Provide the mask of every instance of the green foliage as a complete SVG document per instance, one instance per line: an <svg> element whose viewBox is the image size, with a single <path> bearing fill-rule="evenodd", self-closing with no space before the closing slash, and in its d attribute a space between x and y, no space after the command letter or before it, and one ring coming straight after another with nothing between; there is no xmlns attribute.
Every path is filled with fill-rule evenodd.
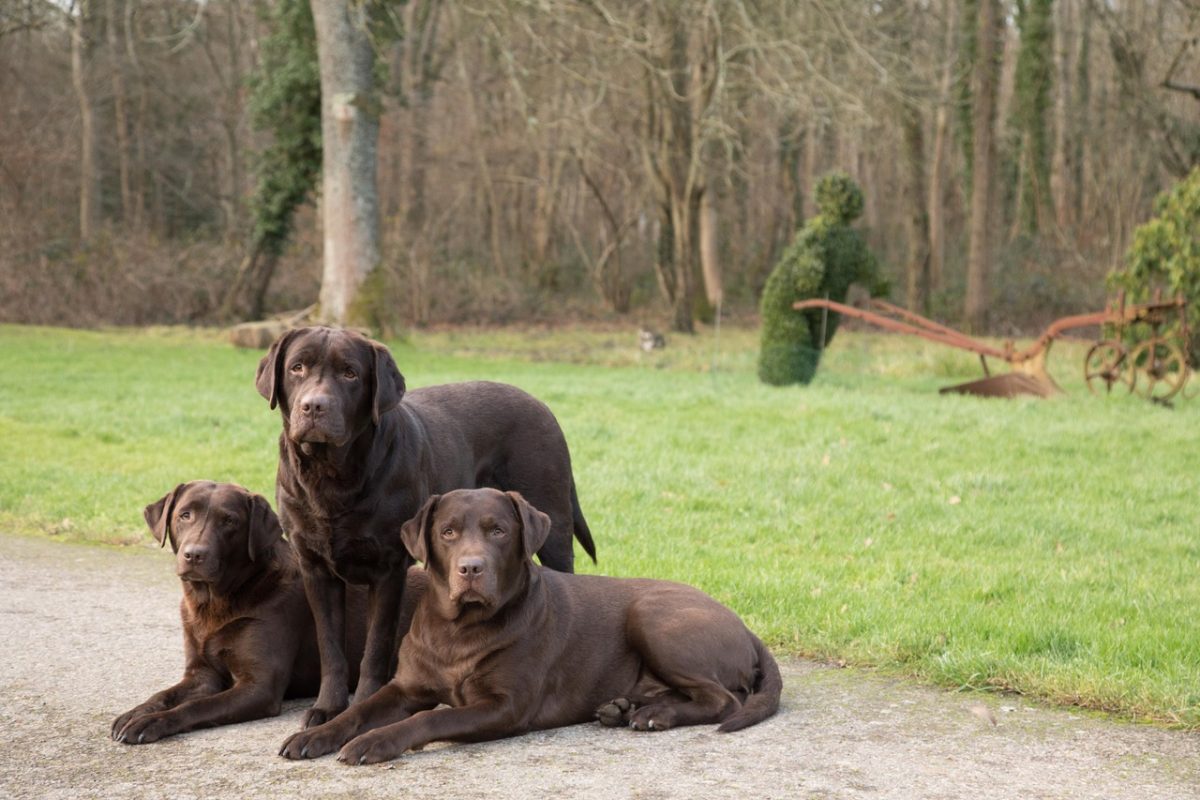
<svg viewBox="0 0 1200 800"><path fill-rule="evenodd" d="M1193 366L1200 365L1200 223L1200 166L1173 188L1157 197L1155 203L1155 217L1135 230L1132 244L1126 256L1125 266L1110 273L1109 282L1112 287L1125 289L1130 302L1149 302L1157 289L1170 297L1180 292L1188 302L1188 325L1190 329L1189 358Z"/></svg>
<svg viewBox="0 0 1200 800"><path fill-rule="evenodd" d="M955 137L962 151L966 195L969 196L972 177L974 139L972 110L974 105L974 96L972 82L974 66L977 59L978 45L977 30L978 0L961 0L960 15L958 22L958 65L956 71L955 92L956 98L955 109L957 124L953 126Z"/></svg>
<svg viewBox="0 0 1200 800"><path fill-rule="evenodd" d="M762 332L758 373L761 380L772 385L812 382L820 359L820 352L832 339L838 325L839 315L818 310L797 313L792 307L794 302L819 296L843 303L851 283L870 282L872 290L879 288L876 262L860 233L848 225L863 212L863 194L852 179L842 173L830 173L817 182L814 195L819 214L808 221L785 251L766 282L761 302ZM825 332L824 343L820 342L822 327Z"/></svg>
<svg viewBox="0 0 1200 800"><path fill-rule="evenodd" d="M1013 124L1020 138L1024 168L1019 191L1018 205L1021 231L1032 234L1037 231L1039 206L1046 205L1049 188L1050 162L1047 117L1053 80L1053 0L1019 0L1017 17L1021 38L1015 73Z"/></svg>
<svg viewBox="0 0 1200 800"><path fill-rule="evenodd" d="M279 0L269 13L270 34L263 40L260 68L251 81L252 93L250 107L254 127L272 134L272 141L257 157L258 182L253 202L254 234L265 252L279 255L291 234L295 211L314 191L322 164L321 99L315 29L308 0Z"/></svg>
<svg viewBox="0 0 1200 800"><path fill-rule="evenodd" d="M862 191L854 181L845 173L835 172L827 175L818 181L814 191L815 204L819 213L826 221L846 225L862 215L864 204Z"/></svg>

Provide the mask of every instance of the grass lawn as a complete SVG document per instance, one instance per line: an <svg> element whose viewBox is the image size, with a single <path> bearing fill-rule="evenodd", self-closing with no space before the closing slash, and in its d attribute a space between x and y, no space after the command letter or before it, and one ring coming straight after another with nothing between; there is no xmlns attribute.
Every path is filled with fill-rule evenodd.
<svg viewBox="0 0 1200 800"><path fill-rule="evenodd" d="M696 584L736 609L776 650L873 666L953 687L1005 690L1190 728L1200 728L1200 547L1196 470L1200 430L1200 397L1167 410L1127 396L1092 397L1079 378L1084 344L1057 344L1050 370L1069 392L1057 399L1001 401L935 394L938 386L978 376L975 358L914 340L846 331L838 335L812 387L765 387L754 378L755 331L733 328L687 337L669 336L667 350L642 355L630 329L421 332L391 345L410 387L478 377L515 383L548 402L568 433L581 501L600 551L599 572L676 579ZM279 420L252 386L259 353L234 350L218 334L178 330L88 332L0 326L0 528L147 548L154 543L141 522L141 507L189 478L231 479L272 497Z"/></svg>

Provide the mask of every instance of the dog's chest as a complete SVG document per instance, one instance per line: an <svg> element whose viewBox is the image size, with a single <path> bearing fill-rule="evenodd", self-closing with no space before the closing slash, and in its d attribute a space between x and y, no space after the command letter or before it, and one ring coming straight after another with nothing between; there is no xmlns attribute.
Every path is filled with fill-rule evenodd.
<svg viewBox="0 0 1200 800"><path fill-rule="evenodd" d="M303 528L292 534L295 542L308 558L323 561L340 579L353 584L373 583L381 575L393 571L400 558L401 544L397 528L393 542L388 543L376 528L380 527L372 520L353 515L346 518L332 521L317 519L305 520Z"/></svg>
<svg viewBox="0 0 1200 800"><path fill-rule="evenodd" d="M444 635L445 631L418 631L419 623L415 623L411 645L405 640L407 649L401 648L401 667L416 684L435 689L440 701L453 707L468 705L480 691L481 686L487 684L498 661L504 661L504 647L497 648L494 643L466 640Z"/></svg>
<svg viewBox="0 0 1200 800"><path fill-rule="evenodd" d="M250 620L245 618L239 618L225 624L202 639L200 649L204 662L216 673L226 685L231 685L236 674L249 666L239 662L238 654L237 639Z"/></svg>

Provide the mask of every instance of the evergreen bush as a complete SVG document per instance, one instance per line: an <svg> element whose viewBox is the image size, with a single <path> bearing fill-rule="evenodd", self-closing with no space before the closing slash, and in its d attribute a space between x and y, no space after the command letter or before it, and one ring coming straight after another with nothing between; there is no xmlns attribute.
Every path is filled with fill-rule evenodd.
<svg viewBox="0 0 1200 800"><path fill-rule="evenodd" d="M852 283L866 283L874 294L885 290L879 279L877 263L860 232L849 226L863 211L863 195L856 183L844 173L836 172L822 177L815 187L814 196L819 213L806 223L786 249L766 282L761 303L762 330L758 374L763 382L774 385L810 382L815 375L821 352L835 335L840 315L830 312L825 323L824 342L820 342L823 311L796 312L791 306L797 301L817 297L843 302Z"/></svg>

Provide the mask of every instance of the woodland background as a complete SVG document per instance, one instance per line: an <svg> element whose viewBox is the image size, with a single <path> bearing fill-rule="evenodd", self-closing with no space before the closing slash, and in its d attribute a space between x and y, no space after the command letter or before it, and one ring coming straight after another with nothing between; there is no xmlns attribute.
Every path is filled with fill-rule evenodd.
<svg viewBox="0 0 1200 800"><path fill-rule="evenodd" d="M377 150L379 257L371 323L393 331L412 325L614 319L686 330L721 313L752 316L770 268L812 208L810 187L822 173L840 168L861 182L866 200L862 225L891 282L893 300L971 329L1006 334L1034 329L1053 316L1102 307L1107 272L1122 262L1135 227L1150 217L1153 197L1200 164L1200 0L411 0L365 3L375 88L361 107L380 122ZM72 325L219 322L310 305L321 285L319 85L310 6L301 0L0 0L0 321Z"/></svg>

